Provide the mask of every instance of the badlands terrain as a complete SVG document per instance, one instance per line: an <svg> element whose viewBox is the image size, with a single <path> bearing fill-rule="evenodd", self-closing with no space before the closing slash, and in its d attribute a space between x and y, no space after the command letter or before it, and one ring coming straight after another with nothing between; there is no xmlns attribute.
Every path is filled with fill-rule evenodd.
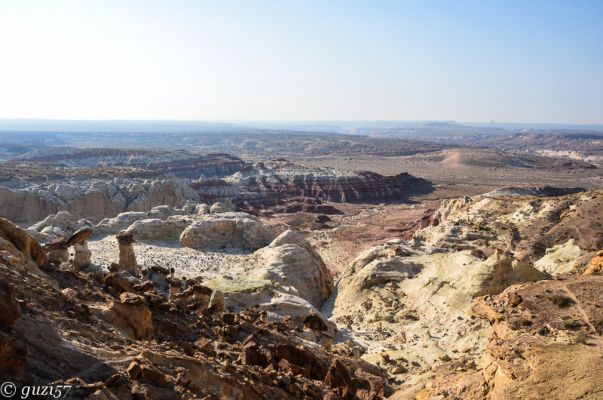
<svg viewBox="0 0 603 400"><path fill-rule="evenodd" d="M589 132L479 128L447 124L429 124L415 127L356 127L345 132L302 132L259 129L190 133L3 133L0 154L0 379L22 385L70 385L69 399L598 399L603 396L603 135Z"/></svg>

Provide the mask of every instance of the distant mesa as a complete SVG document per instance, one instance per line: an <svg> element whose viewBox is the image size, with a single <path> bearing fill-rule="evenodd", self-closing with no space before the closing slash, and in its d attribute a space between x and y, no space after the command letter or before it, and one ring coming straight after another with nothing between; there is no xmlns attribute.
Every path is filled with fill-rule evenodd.
<svg viewBox="0 0 603 400"><path fill-rule="evenodd" d="M328 214L337 213L323 202L339 203L350 202L360 202L407 201L409 196L430 193L433 189L431 183L406 173L390 176L386 176L367 171L340 171L329 168L314 167L290 162L285 159L280 159L248 165L239 171L219 181L201 182L192 184L203 201L217 201L232 194L238 193L232 200L241 209L252 211L271 209L285 212L306 211Z"/></svg>
<svg viewBox="0 0 603 400"><path fill-rule="evenodd" d="M101 148L46 148L17 156L7 162L11 163L28 162L45 163L75 168L98 166L126 166L157 171L171 176L197 179L200 175L213 176L224 176L232 174L244 167L246 163L238 158L225 153L197 154L184 151L169 151L138 149Z"/></svg>

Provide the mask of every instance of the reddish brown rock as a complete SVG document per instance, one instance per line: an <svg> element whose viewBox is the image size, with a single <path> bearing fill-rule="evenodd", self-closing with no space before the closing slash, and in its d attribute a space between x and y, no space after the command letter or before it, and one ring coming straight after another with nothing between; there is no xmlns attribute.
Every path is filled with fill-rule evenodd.
<svg viewBox="0 0 603 400"><path fill-rule="evenodd" d="M20 317L21 313L21 309L19 304L15 297L14 289L5 280L0 277L0 329L11 325Z"/></svg>
<svg viewBox="0 0 603 400"><path fill-rule="evenodd" d="M147 305L144 297L130 292L125 292L120 295L120 302L112 302L108 310L103 315L106 320L124 332L126 335L139 340L150 340L153 336L153 326L152 315Z"/></svg>
<svg viewBox="0 0 603 400"><path fill-rule="evenodd" d="M603 273L603 250L599 250L596 254L591 260L587 266L586 270L584 272L585 275L587 275L599 274Z"/></svg>
<svg viewBox="0 0 603 400"><path fill-rule="evenodd" d="M347 369L340 360L336 360L329 369L325 378L325 383L331 387L339 389L339 393L342 399L348 400L353 399L356 394L357 389Z"/></svg>
<svg viewBox="0 0 603 400"><path fill-rule="evenodd" d="M0 331L0 377L10 378L14 378L24 372L26 362L27 350L23 342L14 336Z"/></svg>
<svg viewBox="0 0 603 400"><path fill-rule="evenodd" d="M43 247L47 254L49 258L49 262L52 264L59 265L69 260L69 252L67 242L66 240L61 238L50 243L45 244Z"/></svg>
<svg viewBox="0 0 603 400"><path fill-rule="evenodd" d="M48 265L48 256L40 244L27 232L4 218L0 218L0 253L3 253L12 258L13 265L23 267L27 269L31 272L39 273L38 267Z"/></svg>

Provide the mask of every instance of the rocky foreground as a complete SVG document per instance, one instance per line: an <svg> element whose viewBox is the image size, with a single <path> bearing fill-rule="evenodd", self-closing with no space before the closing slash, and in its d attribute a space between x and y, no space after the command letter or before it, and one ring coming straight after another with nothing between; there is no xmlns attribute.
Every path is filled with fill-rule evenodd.
<svg viewBox="0 0 603 400"><path fill-rule="evenodd" d="M54 213L26 230L0 219L0 373L23 384L65 382L74 385L74 398L118 399L226 398L230 399L297 398L358 399L597 399L602 397L603 276L603 191L508 188L480 196L445 200L433 214L424 217L410 240L394 239L363 252L334 279L316 249L296 230L276 230L257 216L234 210L225 203L154 207L148 211L131 211L93 223L66 212Z"/></svg>
<svg viewBox="0 0 603 400"><path fill-rule="evenodd" d="M22 385L53 384L72 384L71 398L118 399L229 398L235 399L340 398L379 399L391 393L384 370L348 354L346 347L326 346L317 343L328 329L327 324L318 314L309 313L302 319L282 318L258 306L232 313L225 305L224 294L218 290L213 290L194 279L181 280L166 268L139 269L131 248L132 234L125 233L117 237L120 245L119 261L107 272L76 262L77 256L60 264L55 252L47 252L25 231L1 218L0 223L0 344L0 376ZM85 243L88 237L79 231L65 243L65 247Z"/></svg>

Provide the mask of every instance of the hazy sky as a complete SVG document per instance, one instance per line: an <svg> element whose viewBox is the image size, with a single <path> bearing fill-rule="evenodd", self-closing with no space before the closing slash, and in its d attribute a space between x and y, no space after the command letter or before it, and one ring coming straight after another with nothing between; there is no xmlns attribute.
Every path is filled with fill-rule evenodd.
<svg viewBox="0 0 603 400"><path fill-rule="evenodd" d="M267 120L430 120L603 123L603 1L485 1L307 1L204 1L162 0L119 1L0 0L0 118Z"/></svg>

